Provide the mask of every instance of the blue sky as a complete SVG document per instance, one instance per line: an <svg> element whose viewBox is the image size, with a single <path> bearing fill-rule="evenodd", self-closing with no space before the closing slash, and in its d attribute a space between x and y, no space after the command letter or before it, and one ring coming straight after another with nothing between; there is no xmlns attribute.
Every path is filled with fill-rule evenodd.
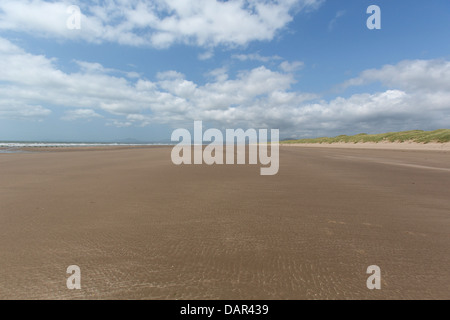
<svg viewBox="0 0 450 320"><path fill-rule="evenodd" d="M174 128L191 128L194 120L204 120L204 127L231 128L267 128L280 129L281 138L381 132L415 129L429 130L450 127L450 2L446 0L419 1L365 0L242 0L220 1L209 0L57 1L31 0L1 0L0 5L0 140L103 141L117 141L128 138L149 141L169 140ZM366 27L367 9L372 4L381 8L381 30L370 30ZM67 29L68 9L71 4L81 9L80 30Z"/></svg>

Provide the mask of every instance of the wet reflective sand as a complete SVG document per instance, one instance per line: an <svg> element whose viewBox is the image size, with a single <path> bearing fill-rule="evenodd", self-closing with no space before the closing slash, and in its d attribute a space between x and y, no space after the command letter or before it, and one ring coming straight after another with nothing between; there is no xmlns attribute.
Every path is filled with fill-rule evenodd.
<svg viewBox="0 0 450 320"><path fill-rule="evenodd" d="M259 176L260 165L174 166L170 159L170 147L160 147L61 152L47 152L0 155L0 299L9 299L324 299L390 299L395 298L450 299L450 153L441 151L352 150L343 149L280 147L280 172L275 176ZM382 275L382 290L368 290L366 285L368 265L379 265ZM70 265L80 265L82 290L68 290L66 268Z"/></svg>

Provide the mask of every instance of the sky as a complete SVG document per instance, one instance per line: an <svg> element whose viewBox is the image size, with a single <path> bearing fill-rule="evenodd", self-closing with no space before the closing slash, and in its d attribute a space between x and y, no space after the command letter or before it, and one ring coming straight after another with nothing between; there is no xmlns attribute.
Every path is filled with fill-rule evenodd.
<svg viewBox="0 0 450 320"><path fill-rule="evenodd" d="M178 128L191 129L195 120L202 120L204 128L233 129L280 129L280 138L299 138L421 129L430 130L450 127L450 0L419 1L415 0L174 0L96 0L88 1L0 0L0 141L71 141L100 142L134 139L145 142L170 141L171 132ZM381 29L369 29L366 22L373 14L366 11L371 4L380 7ZM73 6L80 8L80 20L77 26L77 12Z"/></svg>

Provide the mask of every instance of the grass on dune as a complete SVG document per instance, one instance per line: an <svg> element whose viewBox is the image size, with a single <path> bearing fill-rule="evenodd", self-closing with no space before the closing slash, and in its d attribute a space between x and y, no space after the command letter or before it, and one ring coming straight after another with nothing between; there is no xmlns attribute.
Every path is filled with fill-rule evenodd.
<svg viewBox="0 0 450 320"><path fill-rule="evenodd" d="M363 133L352 136L342 135L334 137L325 137L310 139L288 140L281 142L286 144L293 143L345 143L353 143L376 142L374 143L383 142L410 142L425 143L436 142L441 143L450 142L450 129L438 129L440 130L430 131L417 130L398 132L394 132L379 134L367 134Z"/></svg>

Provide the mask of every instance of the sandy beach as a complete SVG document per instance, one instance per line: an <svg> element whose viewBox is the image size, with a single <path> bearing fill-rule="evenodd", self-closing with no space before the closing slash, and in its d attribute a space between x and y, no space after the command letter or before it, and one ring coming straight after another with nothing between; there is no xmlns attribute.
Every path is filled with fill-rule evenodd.
<svg viewBox="0 0 450 320"><path fill-rule="evenodd" d="M392 142L385 141L376 143L375 142L353 143L346 143L342 142L338 143L304 143L300 144L292 143L286 144L288 143L280 144L284 147L298 147L321 148L332 148L355 149L368 149L391 150L423 150L434 151L438 150L445 151L450 151L450 143L438 143L434 142L430 143L418 143L410 141L404 142Z"/></svg>
<svg viewBox="0 0 450 320"><path fill-rule="evenodd" d="M37 152L0 154L0 299L450 299L450 152L445 150L392 150L295 147L281 146L280 151L280 170L276 176L260 176L259 165L173 165L170 158L171 147L103 148L84 150L41 150ZM382 290L368 290L366 268L376 264L381 268ZM68 290L66 269L70 264L81 267L81 290Z"/></svg>

